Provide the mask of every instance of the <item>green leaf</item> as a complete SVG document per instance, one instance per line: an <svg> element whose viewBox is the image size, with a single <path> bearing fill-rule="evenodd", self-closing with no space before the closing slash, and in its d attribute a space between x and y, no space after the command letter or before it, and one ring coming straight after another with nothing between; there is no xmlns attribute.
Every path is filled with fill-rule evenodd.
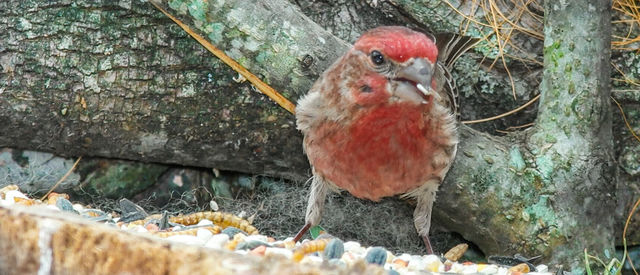
<svg viewBox="0 0 640 275"><path fill-rule="evenodd" d="M312 238L313 239L315 239L320 235L326 232L326 230L320 226L318 225L311 227L309 231Z"/></svg>

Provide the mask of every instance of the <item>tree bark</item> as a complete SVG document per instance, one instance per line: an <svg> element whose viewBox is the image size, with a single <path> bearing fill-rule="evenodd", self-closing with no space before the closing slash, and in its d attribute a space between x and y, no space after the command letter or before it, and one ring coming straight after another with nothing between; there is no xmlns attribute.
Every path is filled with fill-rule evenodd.
<svg viewBox="0 0 640 275"><path fill-rule="evenodd" d="M616 185L613 175L613 142L610 104L611 84L610 60L611 36L611 1L607 0L591 1L570 1L565 6L562 2L545 1L545 26L544 73L541 90L542 94L534 133L528 141L537 147L536 162L539 170L543 173L542 181L552 194L550 203L558 218L558 229L562 230L563 237L561 247L573 253L556 253L554 261L570 264L572 271L584 272L584 263L576 257L580 250L588 249L592 253L607 255L613 251L613 227L615 203L614 192Z"/></svg>
<svg viewBox="0 0 640 275"><path fill-rule="evenodd" d="M285 177L305 181L309 165L301 149L301 139L292 116L255 90L248 82L237 83L238 74L210 54L172 22L148 3L123 1L117 3L82 1L3 1L0 5L0 111L0 147L10 147L52 152L65 156L94 156L206 167ZM291 93L301 93L312 81L314 68L327 66L329 61L317 61L309 70L310 74L291 81L292 76L302 76L301 63L296 60L302 56L283 52L277 56L264 56L265 69L253 71L264 74L267 80L291 88ZM330 60L339 54L340 48L327 39L328 47L321 50ZM270 40L268 47L274 51L285 47ZM284 56L288 56L286 63L272 63ZM234 46L245 41L230 39Z"/></svg>

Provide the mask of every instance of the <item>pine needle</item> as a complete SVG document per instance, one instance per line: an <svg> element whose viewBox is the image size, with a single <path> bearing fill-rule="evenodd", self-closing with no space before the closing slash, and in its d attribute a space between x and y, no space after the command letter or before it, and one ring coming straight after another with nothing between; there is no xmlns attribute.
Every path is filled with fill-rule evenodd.
<svg viewBox="0 0 640 275"><path fill-rule="evenodd" d="M475 120L466 121L462 121L463 124L472 124L486 122L498 119L504 117L505 117L518 112L527 107L539 99L540 95L539 93L538 95L533 98L526 103L521 106L517 108L499 115L487 118Z"/></svg>
<svg viewBox="0 0 640 275"><path fill-rule="evenodd" d="M625 253L626 251L626 232L632 216L637 209L640 204L640 199L638 199L630 211L629 215L627 217L623 231L623 238L625 245ZM638 275L638 272L637 272L633 263L628 253L627 255L627 259L631 266L633 271L636 275Z"/></svg>
<svg viewBox="0 0 640 275"><path fill-rule="evenodd" d="M629 130L632 135L640 142L640 138L635 132L629 123L627 119L623 109L619 102L614 98L610 96L611 99L615 102L619 109L621 113L626 126Z"/></svg>
<svg viewBox="0 0 640 275"><path fill-rule="evenodd" d="M44 201L50 193L54 191L72 172L77 166L79 162L82 158L80 155L73 165L63 176L41 199L41 201Z"/></svg>

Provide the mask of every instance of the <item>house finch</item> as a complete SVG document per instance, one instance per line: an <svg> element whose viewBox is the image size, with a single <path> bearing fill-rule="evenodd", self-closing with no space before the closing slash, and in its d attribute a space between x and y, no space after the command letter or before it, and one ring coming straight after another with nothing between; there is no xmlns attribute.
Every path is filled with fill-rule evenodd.
<svg viewBox="0 0 640 275"><path fill-rule="evenodd" d="M440 47L440 54L433 38L405 27L388 26L375 28L363 34L349 51L324 72L307 94L299 100L296 111L297 127L304 135L304 149L312 167L313 177L306 215L306 224L295 237L296 242L312 226L317 225L321 218L327 191L345 189L355 197L377 201L384 197L398 195L417 200L414 215L415 226L430 254L432 250L428 237L432 208L438 187L449 169L455 156L458 140L456 127L457 106L453 83L446 69L458 56L469 48L474 40L457 36L449 36Z"/></svg>

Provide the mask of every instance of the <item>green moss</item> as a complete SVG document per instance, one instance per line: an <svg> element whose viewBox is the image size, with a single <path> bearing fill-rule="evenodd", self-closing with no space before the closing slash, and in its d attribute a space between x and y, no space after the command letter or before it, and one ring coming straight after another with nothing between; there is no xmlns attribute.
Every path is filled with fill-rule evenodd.
<svg viewBox="0 0 640 275"><path fill-rule="evenodd" d="M514 146L510 149L509 153L510 159L509 163L509 167L514 169L514 170L518 172L522 172L525 169L526 165L523 157L519 149L515 146Z"/></svg>
<svg viewBox="0 0 640 275"><path fill-rule="evenodd" d="M208 33L208 38L215 44L221 43L223 39L223 32L225 28L224 24L220 23L209 23L205 29L205 32Z"/></svg>
<svg viewBox="0 0 640 275"><path fill-rule="evenodd" d="M539 171L535 169L531 168L525 168L523 176L526 183L530 184L538 189L542 188L543 184L542 178Z"/></svg>
<svg viewBox="0 0 640 275"><path fill-rule="evenodd" d="M27 19L23 18L19 18L17 24L15 24L16 28L21 31L26 31L31 29L32 27L32 25Z"/></svg>
<svg viewBox="0 0 640 275"><path fill-rule="evenodd" d="M445 5L438 1L424 1L402 0L396 0L394 5L398 5L404 10L432 28L434 32L457 32L462 21L462 17L457 17L458 21L454 16L448 16L446 20L441 20L443 14L451 14L451 10L449 6ZM469 30L478 30L473 26L469 26ZM478 37L484 36L483 34Z"/></svg>
<svg viewBox="0 0 640 275"><path fill-rule="evenodd" d="M490 186L494 186L498 185L496 176L492 172L484 170L475 171L471 175L471 182L473 182L472 187L475 192L482 194L486 192Z"/></svg>
<svg viewBox="0 0 640 275"><path fill-rule="evenodd" d="M142 191L148 187L156 183L159 176L166 170L166 166L150 164L129 163L131 164L118 164L109 166L104 169L97 170L86 178L88 179L82 185L86 187L90 192L110 198L117 198L130 197Z"/></svg>
<svg viewBox="0 0 640 275"><path fill-rule="evenodd" d="M188 10L188 5L182 1L180 0L174 0L168 2L169 7L175 10L180 14L186 14Z"/></svg>
<svg viewBox="0 0 640 275"><path fill-rule="evenodd" d="M581 109L585 104L585 98L582 96L577 96L572 100L570 105L573 112L576 117L581 120L585 118L583 115L583 111ZM590 94L586 91L582 91L582 95L587 95Z"/></svg>
<svg viewBox="0 0 640 275"><path fill-rule="evenodd" d="M545 135L545 142L550 143L555 143L557 142L557 138L554 136L550 134L546 134L548 135Z"/></svg>
<svg viewBox="0 0 640 275"><path fill-rule="evenodd" d="M555 226L557 223L557 218L555 214L555 210L550 206L549 201L549 195L541 195L535 203L525 209L531 218L531 222L543 222L543 227Z"/></svg>
<svg viewBox="0 0 640 275"><path fill-rule="evenodd" d="M558 66L558 60L562 58L564 55L560 50L559 52L560 44L557 40L549 46L545 46L543 52L544 56L549 58L555 68Z"/></svg>
<svg viewBox="0 0 640 275"><path fill-rule="evenodd" d="M212 179L210 184L212 188L213 192L213 196L215 197L232 198L232 193L230 187L230 185L226 179L223 179L215 178L213 179Z"/></svg>
<svg viewBox="0 0 640 275"><path fill-rule="evenodd" d="M270 52L266 51L262 51L258 53L255 58L258 63L263 63L267 61L272 54Z"/></svg>
<svg viewBox="0 0 640 275"><path fill-rule="evenodd" d="M570 116L571 114L571 110L570 106L565 106L564 108L564 112L563 112L565 116Z"/></svg>
<svg viewBox="0 0 640 275"><path fill-rule="evenodd" d="M570 73L572 71L572 67L571 64L565 64L565 73ZM571 83L573 83L572 81Z"/></svg>
<svg viewBox="0 0 640 275"><path fill-rule="evenodd" d="M625 172L632 176L636 176L640 175L640 146L628 146L624 148L620 154L620 165Z"/></svg>
<svg viewBox="0 0 640 275"><path fill-rule="evenodd" d="M206 13L208 9L208 1L204 1L192 0L187 5L188 10L190 15L197 19L196 24L199 22L201 24L205 22L207 22L206 17Z"/></svg>
<svg viewBox="0 0 640 275"><path fill-rule="evenodd" d="M550 157L546 155L541 155L543 156L538 156L536 159L536 163L538 171L540 171L540 175L541 175L543 180L545 181L549 181L551 180L551 176L554 171L554 164L551 158L552 157Z"/></svg>

